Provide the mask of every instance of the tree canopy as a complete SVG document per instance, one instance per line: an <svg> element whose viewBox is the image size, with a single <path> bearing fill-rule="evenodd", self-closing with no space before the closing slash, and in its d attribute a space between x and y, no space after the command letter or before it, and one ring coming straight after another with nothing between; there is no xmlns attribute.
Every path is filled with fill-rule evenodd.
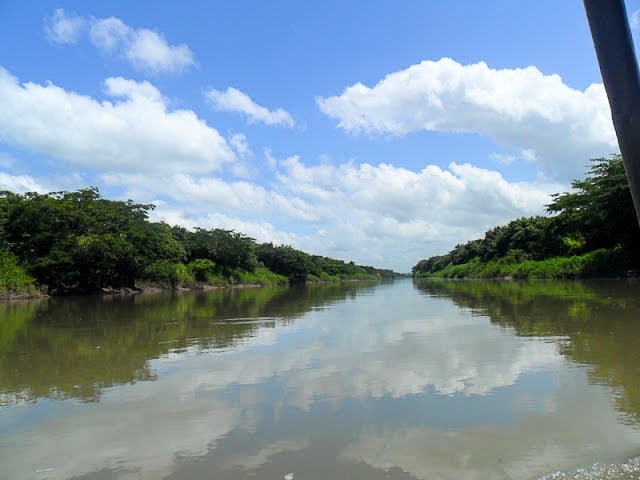
<svg viewBox="0 0 640 480"><path fill-rule="evenodd" d="M30 275L39 286L46 286L50 292L95 292L105 288L130 288L142 281L174 287L182 284L197 283L269 282L285 277L291 283L346 278L377 278L393 276L393 271L360 266L329 258L311 255L288 246L257 245L254 239L239 232L219 228L209 229L198 228L193 231L159 222L149 222L149 213L155 206L127 201L114 201L103 198L95 187L71 192L34 193L18 194L8 191L0 191L0 256L6 264L11 264L12 277L30 283Z"/></svg>
<svg viewBox="0 0 640 480"><path fill-rule="evenodd" d="M482 239L472 240L464 244L456 245L450 252L419 261L412 269L414 276L428 276L449 268L474 262L478 265L494 262L499 265L512 264L525 261L542 261L554 258L583 255L601 250L617 250L622 252L629 267L636 267L640 242L640 232L622 159L618 154L608 158L595 158L585 179L571 182L572 191L552 195L552 201L547 207L548 216L522 217L487 231ZM494 269L496 273L505 269ZM470 270L461 268L460 272Z"/></svg>

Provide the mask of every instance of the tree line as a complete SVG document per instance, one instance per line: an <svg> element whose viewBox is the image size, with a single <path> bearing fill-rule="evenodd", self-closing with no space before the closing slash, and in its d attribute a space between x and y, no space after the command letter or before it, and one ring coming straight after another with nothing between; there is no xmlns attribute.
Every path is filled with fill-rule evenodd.
<svg viewBox="0 0 640 480"><path fill-rule="evenodd" d="M351 279L393 277L393 271L358 265L326 257L308 254L289 246L275 246L271 243L259 244L253 238L238 232L219 228L190 230L160 222L149 222L149 213L155 206L131 201L116 201L103 198L96 187L71 192L33 193L18 194L8 191L0 191L0 291L9 291L32 286L54 292L92 293L107 289L133 288L141 284L175 287L203 284L260 283L300 283L308 281L333 281Z"/></svg>
<svg viewBox="0 0 640 480"><path fill-rule="evenodd" d="M476 239L457 245L448 253L421 260L411 269L415 277L441 276L446 277L494 277L501 276L526 277L568 277L623 274L640 266L640 232L622 159L618 154L611 157L594 159L585 179L572 181L571 191L552 195L552 202L545 207L547 215L520 218L488 230L481 239Z"/></svg>

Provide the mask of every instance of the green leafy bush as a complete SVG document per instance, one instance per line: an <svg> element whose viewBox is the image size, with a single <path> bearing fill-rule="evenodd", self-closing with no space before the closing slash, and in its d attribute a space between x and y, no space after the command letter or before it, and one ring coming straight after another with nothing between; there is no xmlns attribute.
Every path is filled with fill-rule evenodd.
<svg viewBox="0 0 640 480"><path fill-rule="evenodd" d="M6 251L0 250L0 294L24 294L35 293L36 289L34 283L34 279L30 276L19 266L15 257Z"/></svg>
<svg viewBox="0 0 640 480"><path fill-rule="evenodd" d="M288 277L274 273L265 267L257 267L254 272L241 271L237 272L236 277L239 282L244 284L267 285L286 285L289 281Z"/></svg>
<svg viewBox="0 0 640 480"><path fill-rule="evenodd" d="M144 272L144 280L165 287L175 288L188 283L191 278L184 264L171 262L167 260L158 260L147 267Z"/></svg>
<svg viewBox="0 0 640 480"><path fill-rule="evenodd" d="M213 283L217 280L216 271L216 263L209 259L198 259L187 264L188 271L192 274L195 281L200 282Z"/></svg>

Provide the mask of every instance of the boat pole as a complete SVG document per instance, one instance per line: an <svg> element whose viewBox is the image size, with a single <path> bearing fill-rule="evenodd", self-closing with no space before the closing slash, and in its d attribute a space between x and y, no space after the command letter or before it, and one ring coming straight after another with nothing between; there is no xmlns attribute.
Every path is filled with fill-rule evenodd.
<svg viewBox="0 0 640 480"><path fill-rule="evenodd" d="M583 0L600 70L610 106L614 126L632 196L637 218L640 225L640 78L625 6L623 0Z"/></svg>

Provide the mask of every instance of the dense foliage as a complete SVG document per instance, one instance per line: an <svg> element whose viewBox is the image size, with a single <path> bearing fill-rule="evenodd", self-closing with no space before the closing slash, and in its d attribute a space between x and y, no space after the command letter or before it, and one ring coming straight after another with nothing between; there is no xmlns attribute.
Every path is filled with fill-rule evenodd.
<svg viewBox="0 0 640 480"><path fill-rule="evenodd" d="M87 188L75 192L29 193L22 195L6 191L0 192L0 292L38 285L52 292L96 292L106 288L131 288L141 283L172 287L202 283L214 284L243 283L292 283L323 279L374 278L393 276L393 271L358 266L329 258L312 256L287 246L257 245L255 240L241 233L222 229L198 229L190 231L181 227L148 221L153 205L103 199L96 188Z"/></svg>
<svg viewBox="0 0 640 480"><path fill-rule="evenodd" d="M351 262L347 263L343 261L321 256L311 255L288 246L275 246L270 243L263 243L256 248L256 252L258 261L275 273L288 277L290 283L300 283L309 278L316 280L364 279L378 276L382 278L393 278L395 273L391 270L378 269L368 266L359 266Z"/></svg>
<svg viewBox="0 0 640 480"><path fill-rule="evenodd" d="M27 274L24 269L19 266L16 258L6 251L0 250L0 296L12 296L18 293L30 295L37 293L34 283L34 279Z"/></svg>
<svg viewBox="0 0 640 480"><path fill-rule="evenodd" d="M517 219L505 225L496 227L486 232L484 238L457 245L449 253L422 260L412 268L414 276L423 277L433 276L454 277L486 277L509 276L527 278L569 277L612 274L637 267L640 256L640 232L621 156L593 160L592 166L586 179L572 181L572 191L553 195L547 211L551 216L539 216Z"/></svg>

